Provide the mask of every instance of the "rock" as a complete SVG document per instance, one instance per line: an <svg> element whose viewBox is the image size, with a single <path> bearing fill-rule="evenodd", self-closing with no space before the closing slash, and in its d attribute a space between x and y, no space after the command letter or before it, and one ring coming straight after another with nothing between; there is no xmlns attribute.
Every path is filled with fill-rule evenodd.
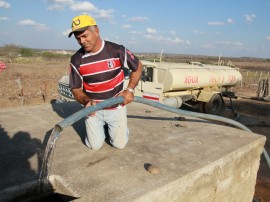
<svg viewBox="0 0 270 202"><path fill-rule="evenodd" d="M159 167L153 164L149 164L146 169L147 169L147 171L154 174L158 174L159 172Z"/></svg>

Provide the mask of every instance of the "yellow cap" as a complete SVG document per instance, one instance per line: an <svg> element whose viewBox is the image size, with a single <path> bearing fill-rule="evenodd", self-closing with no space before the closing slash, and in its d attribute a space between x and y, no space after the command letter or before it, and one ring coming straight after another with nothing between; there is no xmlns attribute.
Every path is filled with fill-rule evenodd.
<svg viewBox="0 0 270 202"><path fill-rule="evenodd" d="M88 15L81 15L74 17L72 21L72 24L71 29L72 27L72 32L69 33L68 37L72 37L71 36L74 32L81 31L85 31L89 26L93 26L97 24L96 23L95 19Z"/></svg>

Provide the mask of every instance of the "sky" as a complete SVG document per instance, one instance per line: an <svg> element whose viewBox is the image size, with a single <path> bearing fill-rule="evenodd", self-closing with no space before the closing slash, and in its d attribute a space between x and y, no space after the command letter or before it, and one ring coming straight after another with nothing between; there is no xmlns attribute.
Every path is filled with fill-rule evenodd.
<svg viewBox="0 0 270 202"><path fill-rule="evenodd" d="M107 40L124 45L128 49L135 53L154 53L173 54L187 54L213 56L236 57L247 57L270 58L270 0L191 0L187 1L179 0L138 0L134 1L122 0L95 0L91 1L69 0L0 0L0 46L3 46L12 44L28 48L72 50L76 50L80 48L74 37L68 38L68 34L71 30L71 26L72 18L81 14L88 14L94 17L99 27L102 39Z"/></svg>

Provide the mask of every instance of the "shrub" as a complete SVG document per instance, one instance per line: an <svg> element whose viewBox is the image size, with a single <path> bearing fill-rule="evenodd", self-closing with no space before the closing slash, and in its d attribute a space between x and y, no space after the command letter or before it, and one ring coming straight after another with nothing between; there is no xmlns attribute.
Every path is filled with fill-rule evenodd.
<svg viewBox="0 0 270 202"><path fill-rule="evenodd" d="M5 45L4 47L0 47L0 56L6 58L13 59L17 57L18 57L18 56L20 53L20 48L18 46L11 44L9 45Z"/></svg>
<svg viewBox="0 0 270 202"><path fill-rule="evenodd" d="M20 55L23 57L32 57L36 56L37 53L35 53L37 52L32 49L28 48L20 48Z"/></svg>

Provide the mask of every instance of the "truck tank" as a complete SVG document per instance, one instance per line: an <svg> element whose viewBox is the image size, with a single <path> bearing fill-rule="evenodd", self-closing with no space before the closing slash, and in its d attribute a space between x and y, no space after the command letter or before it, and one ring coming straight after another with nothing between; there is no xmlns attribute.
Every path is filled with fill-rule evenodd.
<svg viewBox="0 0 270 202"><path fill-rule="evenodd" d="M238 84L242 81L242 76L240 73L238 68L234 68L226 66L209 65L205 65L198 63L194 64L176 63L154 63L155 68L157 68L156 82L164 84L164 92L185 90L192 89L198 89L206 87L217 86L229 87L234 86Z"/></svg>

